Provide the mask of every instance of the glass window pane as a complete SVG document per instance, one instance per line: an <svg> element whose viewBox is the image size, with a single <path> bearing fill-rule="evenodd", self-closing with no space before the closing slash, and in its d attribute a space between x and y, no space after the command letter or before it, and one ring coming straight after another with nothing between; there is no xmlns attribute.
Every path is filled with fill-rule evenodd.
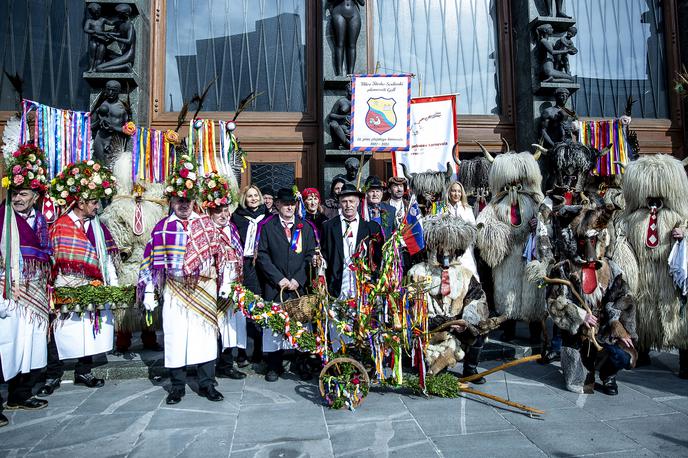
<svg viewBox="0 0 688 458"><path fill-rule="evenodd" d="M283 188L291 188L295 182L295 163L250 163L251 178L251 182L260 188L267 187L276 190Z"/></svg>
<svg viewBox="0 0 688 458"><path fill-rule="evenodd" d="M70 0L32 0L26 1L0 0L0 38L3 44L0 56L2 69L11 75L17 74L23 81L23 97L56 107L84 111L89 109L89 87L82 78L82 74L87 68L87 38L83 31L84 11L84 3ZM14 111L18 110L18 95L6 76L0 74L0 110Z"/></svg>
<svg viewBox="0 0 688 458"><path fill-rule="evenodd" d="M393 73L408 72L417 74L413 84L413 96L459 93L458 112L462 114L499 114L499 97L496 2L492 0L374 0L374 46L378 73Z"/></svg>
<svg viewBox="0 0 688 458"><path fill-rule="evenodd" d="M579 52L570 58L572 74L577 76L577 81L582 87L573 96L574 108L580 116L609 117L622 115L628 95L639 101L633 105L633 116L645 118L669 118L669 111L666 76L666 62L664 24L661 0L571 0L570 10L577 23L578 35L574 40Z"/></svg>
<svg viewBox="0 0 688 458"><path fill-rule="evenodd" d="M207 83L218 77L209 92L202 108L207 111L234 111L240 101L252 91L263 93L249 109L257 111L302 112L306 110L305 0L168 0L166 30L165 111L179 111L182 104L203 91Z"/></svg>

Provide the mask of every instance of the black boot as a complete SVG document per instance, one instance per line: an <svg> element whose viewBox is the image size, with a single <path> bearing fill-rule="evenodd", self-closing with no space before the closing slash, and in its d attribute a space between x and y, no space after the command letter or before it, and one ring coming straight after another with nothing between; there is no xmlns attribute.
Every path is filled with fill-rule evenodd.
<svg viewBox="0 0 688 458"><path fill-rule="evenodd" d="M602 380L602 392L606 394L611 396L618 395L618 387L616 381L616 376L610 376Z"/></svg>
<svg viewBox="0 0 688 458"><path fill-rule="evenodd" d="M468 377L478 373L477 367L480 359L480 355L483 347L484 340L484 336L479 336L475 343L469 347L463 361L463 377ZM483 384L487 382L484 377L480 377L470 382L476 384Z"/></svg>
<svg viewBox="0 0 688 458"><path fill-rule="evenodd" d="M678 376L682 379L688 379L688 348L683 350L679 350L679 371Z"/></svg>
<svg viewBox="0 0 688 458"><path fill-rule="evenodd" d="M514 340L515 336L516 320L507 320L502 324L501 328L503 332L500 338L501 342L510 342Z"/></svg>

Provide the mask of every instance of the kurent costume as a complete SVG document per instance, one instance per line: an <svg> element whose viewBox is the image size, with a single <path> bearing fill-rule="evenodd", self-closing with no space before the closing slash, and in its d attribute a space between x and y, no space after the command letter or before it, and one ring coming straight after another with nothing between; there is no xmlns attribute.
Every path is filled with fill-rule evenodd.
<svg viewBox="0 0 688 458"><path fill-rule="evenodd" d="M122 263L118 267L118 278L120 285L137 285L139 270L145 247L155 224L168 213L167 204L164 198L164 185L156 183L134 183L132 177L132 152L123 150L115 159L113 166L113 174L117 177L118 187L118 194L104 210L101 216L111 233L119 250ZM144 349L163 350L157 341L155 328L142 321L138 309L131 308L119 312L123 315L117 319L115 350L122 352L127 351L131 345L132 331L141 329L141 338Z"/></svg>
<svg viewBox="0 0 688 458"><path fill-rule="evenodd" d="M470 206L464 206L461 201L460 201L455 204L448 203L444 209L446 213L454 217L459 218L468 223L474 226L476 225L476 221L473 210ZM473 274L477 281L481 281L477 270L477 265L475 257L473 243L464 252L460 262L463 267L469 269Z"/></svg>
<svg viewBox="0 0 688 458"><path fill-rule="evenodd" d="M46 406L48 402L32 398L35 371L47 365L47 339L49 303L47 282L50 272L50 246L46 220L40 212L29 206L24 214L14 210L10 202L12 194L0 206L0 286L2 293L0 300L0 382L8 382L7 409L38 409ZM11 194L29 190L36 194L46 191L45 160L43 151L31 145L23 145L12 155L7 166L8 175L3 180L3 187L8 188ZM3 401L0 396L0 427L7 421L2 414Z"/></svg>
<svg viewBox="0 0 688 458"><path fill-rule="evenodd" d="M180 402L185 390L187 366L197 365L200 393L214 401L222 400L222 396L214 389L215 375L215 363L218 353L218 288L224 297L229 296L230 278L227 268L229 260L228 248L220 231L209 217L192 212L187 219L181 219L174 213L158 222L151 233L151 238L146 247L139 277L139 294L143 293L143 302L146 309L150 311L157 307L156 294L162 304L165 357L165 367L170 369L171 387L167 402L172 405ZM189 156L183 155L178 158L178 170L167 179L166 196L176 199L195 199L198 193L197 166Z"/></svg>
<svg viewBox="0 0 688 458"><path fill-rule="evenodd" d="M533 266L544 269L539 278L549 284L547 291L547 303L550 316L562 335L561 364L566 386L570 391L581 393L593 393L596 371L602 380L602 391L610 395L619 394L615 376L619 370L632 368L637 358L637 351L622 340L634 341L637 337L635 330L635 303L631 295L622 271L619 266L605 255L607 243L606 230L615 207L591 203L585 206L563 204L554 206L551 217L555 222L552 233L556 241L554 246L547 240L542 240L538 243L542 248L539 260L528 266L529 275L536 271ZM588 331L589 323L585 324L588 311L598 320L595 331ZM549 238L549 231L543 231L539 236L545 239ZM593 343L593 339L600 343L600 348ZM579 297L586 303L580 304Z"/></svg>
<svg viewBox="0 0 688 458"><path fill-rule="evenodd" d="M413 266L408 274L413 281L427 283L426 296L428 303L429 329L431 331L448 322L456 320L464 320L467 324L466 329L460 332L450 329L433 334L428 347L426 359L429 368L428 373L435 374L455 364L459 361L464 360L464 376L476 374L480 355L484 341L484 337L479 329L484 321L488 319L489 313L484 292L472 272L460 263L465 250L473 244L476 236L476 229L474 225L447 214L424 218L424 235L428 260Z"/></svg>
<svg viewBox="0 0 688 458"><path fill-rule="evenodd" d="M299 284L298 293L303 294L308 278L308 267L315 254L316 246L316 240L314 230L310 224L300 218L295 217L290 221L285 221L277 214L270 217L260 225L258 251L256 266L264 279L262 286L263 298L269 301L280 301L281 297L279 284L282 279L294 280ZM267 355L269 372L279 373L281 369L282 357L282 350L292 348L288 341L280 336L275 336L269 332L263 332L263 350ZM280 189L277 194L277 201L295 203L295 197L290 189ZM295 298L296 292L284 289L282 296L284 300Z"/></svg>
<svg viewBox="0 0 688 458"><path fill-rule="evenodd" d="M80 217L73 208L57 220L50 228L50 236L53 249L53 287L79 287L94 283L109 286L118 286L116 267L118 261L118 249L110 232L97 216L89 219ZM62 368L56 357L60 360L78 358L74 373L77 381L81 375L88 386L102 386L103 380L91 376L92 356L112 351L114 338L114 317L109 304L96 304L99 308L93 311L73 312L59 316L53 325L53 337L48 347L49 361L47 375L48 382L62 377ZM115 180L107 169L97 162L91 160L67 166L58 176L51 190L59 206L76 205L78 201L90 201L113 197Z"/></svg>
<svg viewBox="0 0 688 458"><path fill-rule="evenodd" d="M626 240L631 250L615 250L615 258L624 269L630 271L629 280L631 288L637 299L637 327L639 352L648 352L652 347L659 350L678 348L680 356L680 376L688 379L688 322L685 316L685 267L670 262L684 257L686 240L677 243L672 237L672 229L679 228L685 230L688 219L688 181L682 162L668 155L642 156L627 166L622 187L626 206L623 219L626 227ZM637 284L633 284L635 279L633 273L637 273Z"/></svg>
<svg viewBox="0 0 688 458"><path fill-rule="evenodd" d="M476 245L482 258L493 270L494 299L497 313L506 316L510 319L540 322L545 316L544 291L528 281L525 274L525 267L533 247L529 246L534 238L529 222L538 214L540 204L543 200L541 189L542 178L536 158L528 152L509 152L501 154L494 158L484 149L484 154L493 160L489 178L490 187L494 197L477 218L477 226L478 232ZM509 334L513 335L513 328L509 328Z"/></svg>
<svg viewBox="0 0 688 458"><path fill-rule="evenodd" d="M220 335L220 353L217 365L217 375L236 379L244 378L245 374L234 370L233 348L245 349L247 341L247 320L243 313L235 311L228 298L218 298L218 323ZM208 212L217 211L222 211L230 206L234 201L228 180L218 174L212 173L203 177L201 184L201 199L202 205ZM228 281L241 283L242 279L243 255L243 247L237 230L234 224L227 218L227 224L223 226L216 222L215 224L221 232L222 242L226 247L227 255L226 273Z"/></svg>

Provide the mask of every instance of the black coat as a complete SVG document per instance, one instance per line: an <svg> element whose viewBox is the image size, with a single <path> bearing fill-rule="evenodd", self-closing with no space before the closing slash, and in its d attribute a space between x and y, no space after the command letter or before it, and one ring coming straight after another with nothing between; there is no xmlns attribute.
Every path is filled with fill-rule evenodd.
<svg viewBox="0 0 688 458"><path fill-rule="evenodd" d="M331 296L338 297L341 291L343 271L344 269L344 255L343 236L341 224L341 217L337 216L325 222L323 226L323 233L321 236L321 251L323 256L327 263L327 279L328 291ZM379 225L374 222L367 222L359 218L358 230L356 236L356 242L355 246L358 247L362 240L366 239L370 242L367 249L372 250L373 261L378 267L380 263L380 247L376 240L381 236L381 230Z"/></svg>
<svg viewBox="0 0 688 458"><path fill-rule="evenodd" d="M302 225L302 253L297 253L292 250L290 242L287 238L280 220L276 214L263 224L260 230L256 267L262 276L262 284L263 298L269 301L278 301L280 297L280 288L278 284L283 278L296 280L300 284L299 293L303 293L308 278L307 274L311 261L315 254L316 244L314 232L312 226L299 218L295 218L292 228L292 235L298 225ZM293 293L285 291L284 299L296 297Z"/></svg>
<svg viewBox="0 0 688 458"><path fill-rule="evenodd" d="M389 239L389 238L396 228L396 209L392 206L386 203L382 202L379 204L380 214L380 223L377 224L381 226L385 240ZM368 210L372 221L372 213L371 209ZM378 221L373 221L376 223Z"/></svg>
<svg viewBox="0 0 688 458"><path fill-rule="evenodd" d="M246 237L249 225L249 221L247 217L255 218L262 214L267 218L270 214L264 205L261 205L253 211L242 207L238 207L231 217L231 221L236 225L242 244L245 245ZM242 284L255 294L262 295L261 282L255 267L255 261L254 257L245 257L243 264L243 280Z"/></svg>

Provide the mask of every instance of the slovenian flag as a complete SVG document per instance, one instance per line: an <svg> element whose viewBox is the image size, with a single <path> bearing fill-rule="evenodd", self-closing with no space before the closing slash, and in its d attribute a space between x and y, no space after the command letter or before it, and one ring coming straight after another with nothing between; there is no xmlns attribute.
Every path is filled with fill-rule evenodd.
<svg viewBox="0 0 688 458"><path fill-rule="evenodd" d="M413 255L423 250L425 246L423 231L420 219L420 210L417 203L414 199L411 203L408 211L405 217L404 222L405 229L403 235L404 241L410 254Z"/></svg>

